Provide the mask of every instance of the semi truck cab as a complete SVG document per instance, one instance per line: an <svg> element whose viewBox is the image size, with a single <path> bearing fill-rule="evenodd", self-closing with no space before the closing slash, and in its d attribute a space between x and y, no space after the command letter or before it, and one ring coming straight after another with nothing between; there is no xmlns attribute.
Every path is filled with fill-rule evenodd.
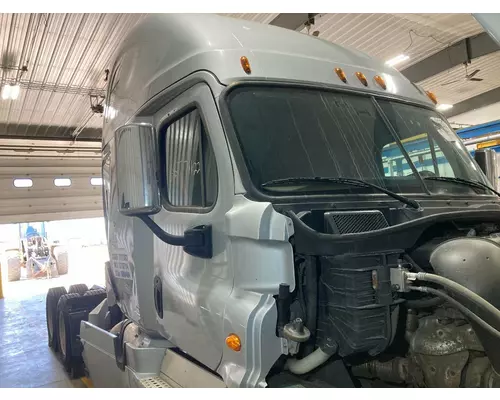
<svg viewBox="0 0 500 400"><path fill-rule="evenodd" d="M500 385L498 296L491 288L500 281L499 260L500 205L498 195L445 118L435 110L436 99L394 69L355 50L344 48L311 36L263 25L211 15L157 15L148 16L122 43L110 73L103 132L103 196L109 251L105 297L80 322L81 360L95 386L114 387L277 387L310 386L349 387L381 382L388 385L452 387ZM456 365L451 378L447 365ZM464 343L463 335L475 337Z"/></svg>

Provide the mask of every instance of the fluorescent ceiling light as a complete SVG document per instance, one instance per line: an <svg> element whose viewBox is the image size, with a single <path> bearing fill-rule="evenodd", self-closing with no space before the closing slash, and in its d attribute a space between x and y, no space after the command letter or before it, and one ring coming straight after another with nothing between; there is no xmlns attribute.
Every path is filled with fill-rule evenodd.
<svg viewBox="0 0 500 400"><path fill-rule="evenodd" d="M15 100L18 98L20 91L20 86L18 85L11 85L7 84L2 87L1 96L3 100L12 99L10 100Z"/></svg>
<svg viewBox="0 0 500 400"><path fill-rule="evenodd" d="M409 56L402 54L401 54L397 56L387 61L386 60L386 65L393 67L394 66L409 59Z"/></svg>
<svg viewBox="0 0 500 400"><path fill-rule="evenodd" d="M453 108L453 105L447 104L440 104L438 105L437 105L436 109L440 111L445 111L450 109Z"/></svg>
<svg viewBox="0 0 500 400"><path fill-rule="evenodd" d="M5 85L2 87L1 96L3 100L6 100L10 98L11 86L9 85Z"/></svg>
<svg viewBox="0 0 500 400"><path fill-rule="evenodd" d="M12 85L10 91L10 97L12 100L16 100L18 98L20 91L20 86L18 85Z"/></svg>

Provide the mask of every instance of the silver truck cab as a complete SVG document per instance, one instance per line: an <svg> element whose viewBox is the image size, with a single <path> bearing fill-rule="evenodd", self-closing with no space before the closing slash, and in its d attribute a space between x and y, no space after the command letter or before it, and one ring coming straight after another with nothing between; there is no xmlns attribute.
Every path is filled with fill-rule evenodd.
<svg viewBox="0 0 500 400"><path fill-rule="evenodd" d="M402 307L397 288L390 284L389 270L403 268L400 255L414 246L423 231L411 238L402 231L457 218L462 213L483 221L486 207L495 222L500 212L498 199L490 190L476 186L489 183L447 122L435 109L435 99L392 68L361 53L307 35L269 26L211 15L156 15L147 16L125 39L116 56L109 79L103 136L103 193L109 248L108 298L81 327L84 361L96 386L186 386L267 387L271 370L280 370L303 376L333 357L342 359L361 353L380 355L394 340ZM107 332L98 325L104 308L117 304L130 323L122 333L127 363L116 369L113 345L120 328ZM480 183L474 187L458 184L433 177L459 178ZM353 257L360 269L348 267L330 257ZM194 368L202 378L185 378L189 368ZM312 263L315 256L322 258L314 275ZM400 248L385 243L397 236ZM191 365L172 373L172 365Z"/></svg>

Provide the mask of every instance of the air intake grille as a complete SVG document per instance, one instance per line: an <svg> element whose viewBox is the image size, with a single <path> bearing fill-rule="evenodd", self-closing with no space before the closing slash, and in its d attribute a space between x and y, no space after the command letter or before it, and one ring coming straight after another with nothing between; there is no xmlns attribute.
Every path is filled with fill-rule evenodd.
<svg viewBox="0 0 500 400"><path fill-rule="evenodd" d="M359 233L377 230L385 228L389 226L383 214L377 210L370 210L368 211L337 211L325 213L326 231L329 233L342 234L355 233Z"/></svg>

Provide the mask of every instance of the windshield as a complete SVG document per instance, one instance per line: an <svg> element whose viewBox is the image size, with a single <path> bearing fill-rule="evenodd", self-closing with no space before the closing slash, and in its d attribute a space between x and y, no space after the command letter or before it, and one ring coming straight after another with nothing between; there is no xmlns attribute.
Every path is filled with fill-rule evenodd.
<svg viewBox="0 0 500 400"><path fill-rule="evenodd" d="M360 179L399 193L477 194L479 189L435 180L425 180L426 177L451 177L488 183L483 174L472 159L463 144L440 114L426 108L368 96L302 88L268 87L241 87L233 90L228 97L228 105L232 120L252 182L257 187L275 194L288 194L292 192L322 192L330 190L340 193L374 193L373 188L326 184L297 184L261 187L264 183L274 180L293 177L338 177Z"/></svg>

